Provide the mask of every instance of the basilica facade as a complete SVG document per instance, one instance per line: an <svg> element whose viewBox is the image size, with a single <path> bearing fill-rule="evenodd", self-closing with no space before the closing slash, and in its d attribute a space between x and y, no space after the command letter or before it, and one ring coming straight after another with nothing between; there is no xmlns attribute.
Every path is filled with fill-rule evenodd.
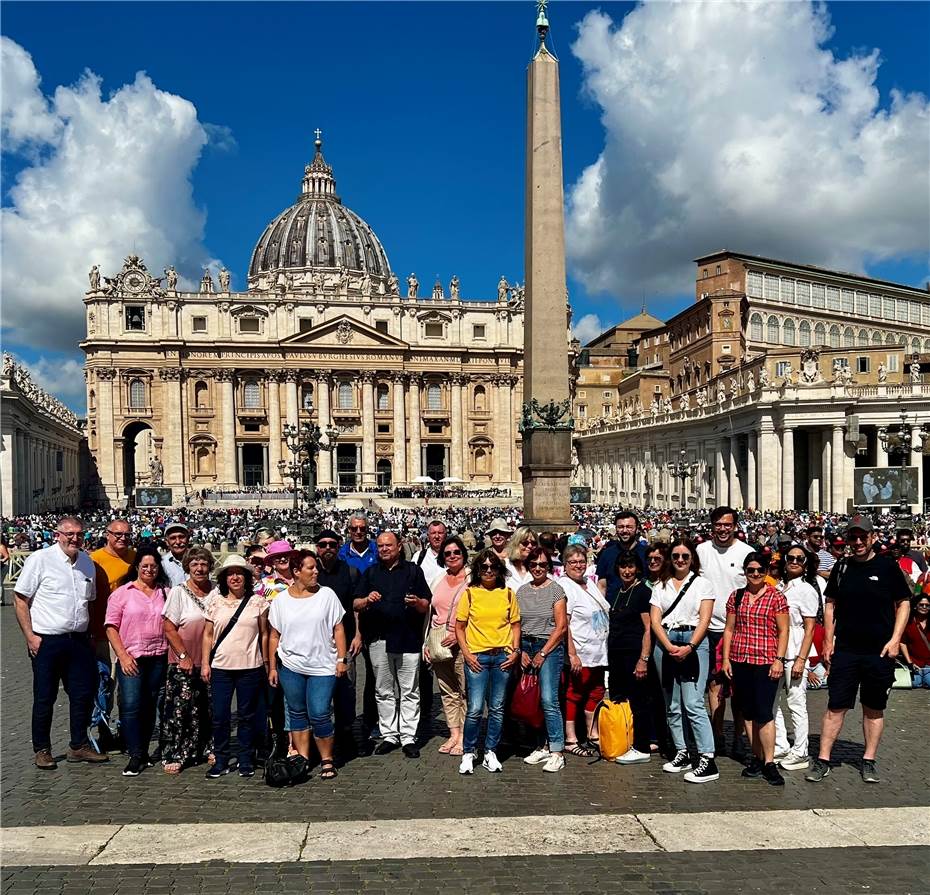
<svg viewBox="0 0 930 895"><path fill-rule="evenodd" d="M315 482L321 488L372 490L416 483L424 478L460 480L464 487L520 487L518 424L522 402L523 292L501 280L494 300L464 299L457 276L422 295L414 273L400 279L392 270L381 242L366 222L342 203L318 138L314 158L305 168L298 200L269 223L252 253L246 292L231 292L229 271L205 272L197 291L184 291L173 267L154 277L140 257L129 255L120 271L106 277L94 266L86 299L87 441L101 481L101 499L121 504L141 485L164 485L176 502L191 492L261 486L276 489L288 484L286 431L305 422L339 433L316 457Z"/></svg>

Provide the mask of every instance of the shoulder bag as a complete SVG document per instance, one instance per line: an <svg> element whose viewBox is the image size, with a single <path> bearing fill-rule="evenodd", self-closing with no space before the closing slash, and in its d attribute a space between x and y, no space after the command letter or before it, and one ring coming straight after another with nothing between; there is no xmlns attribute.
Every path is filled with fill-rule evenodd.
<svg viewBox="0 0 930 895"><path fill-rule="evenodd" d="M239 619L246 605L251 598L251 594L244 595L230 620L217 639L212 648L210 654L210 664L211 664L221 644L235 626Z"/></svg>

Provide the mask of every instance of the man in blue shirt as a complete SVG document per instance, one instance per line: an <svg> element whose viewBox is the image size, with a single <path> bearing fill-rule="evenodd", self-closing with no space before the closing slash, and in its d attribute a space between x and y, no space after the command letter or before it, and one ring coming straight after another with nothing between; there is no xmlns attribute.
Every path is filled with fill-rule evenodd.
<svg viewBox="0 0 930 895"><path fill-rule="evenodd" d="M598 588L611 605L620 585L620 580L616 570L617 560L621 553L637 552L643 568L646 568L646 547L639 539L640 526L637 515L630 511L619 511L615 517L616 539L610 541L601 551L598 557L596 568Z"/></svg>
<svg viewBox="0 0 930 895"><path fill-rule="evenodd" d="M348 538L339 550L338 558L346 562L361 574L378 561L376 543L370 537L367 517L360 512L349 519L347 528Z"/></svg>

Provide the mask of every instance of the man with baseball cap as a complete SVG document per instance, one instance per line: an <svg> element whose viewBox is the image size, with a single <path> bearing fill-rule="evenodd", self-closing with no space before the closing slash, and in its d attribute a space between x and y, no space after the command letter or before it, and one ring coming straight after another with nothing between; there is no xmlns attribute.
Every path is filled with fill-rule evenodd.
<svg viewBox="0 0 930 895"><path fill-rule="evenodd" d="M876 537L872 521L867 515L857 514L850 518L846 532L846 540L850 547L851 555L836 562L825 590L824 626L825 630L821 659L829 672L828 683L829 701L821 726L820 751L805 779L811 782L820 782L829 774L832 748L842 728L846 713L854 706L857 692L862 703L864 747L861 775L864 782L877 783L876 756L884 725L884 711L894 679L895 661L899 655L901 639L909 617L911 593L906 578L892 556L875 554Z"/></svg>
<svg viewBox="0 0 930 895"><path fill-rule="evenodd" d="M164 536L168 551L162 556L162 566L169 580L172 587L182 584L186 581L188 576L182 565L184 555L189 547L190 537L190 531L185 524L178 522L170 523L165 529Z"/></svg>

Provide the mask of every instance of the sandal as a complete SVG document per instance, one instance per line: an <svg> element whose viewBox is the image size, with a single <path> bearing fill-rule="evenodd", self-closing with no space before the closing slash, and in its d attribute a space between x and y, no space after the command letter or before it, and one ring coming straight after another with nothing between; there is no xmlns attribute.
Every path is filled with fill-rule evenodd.
<svg viewBox="0 0 930 895"><path fill-rule="evenodd" d="M462 756L464 753L463 746L459 745L458 746L454 746L449 750L447 754L454 756Z"/></svg>
<svg viewBox="0 0 930 895"><path fill-rule="evenodd" d="M564 752L571 755L589 758L594 756L596 752L586 746L582 745L577 742L566 742L564 746Z"/></svg>
<svg viewBox="0 0 930 895"><path fill-rule="evenodd" d="M437 751L442 754L449 754L453 746L452 740L448 740L440 745Z"/></svg>
<svg viewBox="0 0 930 895"><path fill-rule="evenodd" d="M338 774L332 759L321 759L319 779L326 780L336 778Z"/></svg>
<svg viewBox="0 0 930 895"><path fill-rule="evenodd" d="M163 762L163 768L165 773L171 775L179 775L183 766L181 762L175 761Z"/></svg>

